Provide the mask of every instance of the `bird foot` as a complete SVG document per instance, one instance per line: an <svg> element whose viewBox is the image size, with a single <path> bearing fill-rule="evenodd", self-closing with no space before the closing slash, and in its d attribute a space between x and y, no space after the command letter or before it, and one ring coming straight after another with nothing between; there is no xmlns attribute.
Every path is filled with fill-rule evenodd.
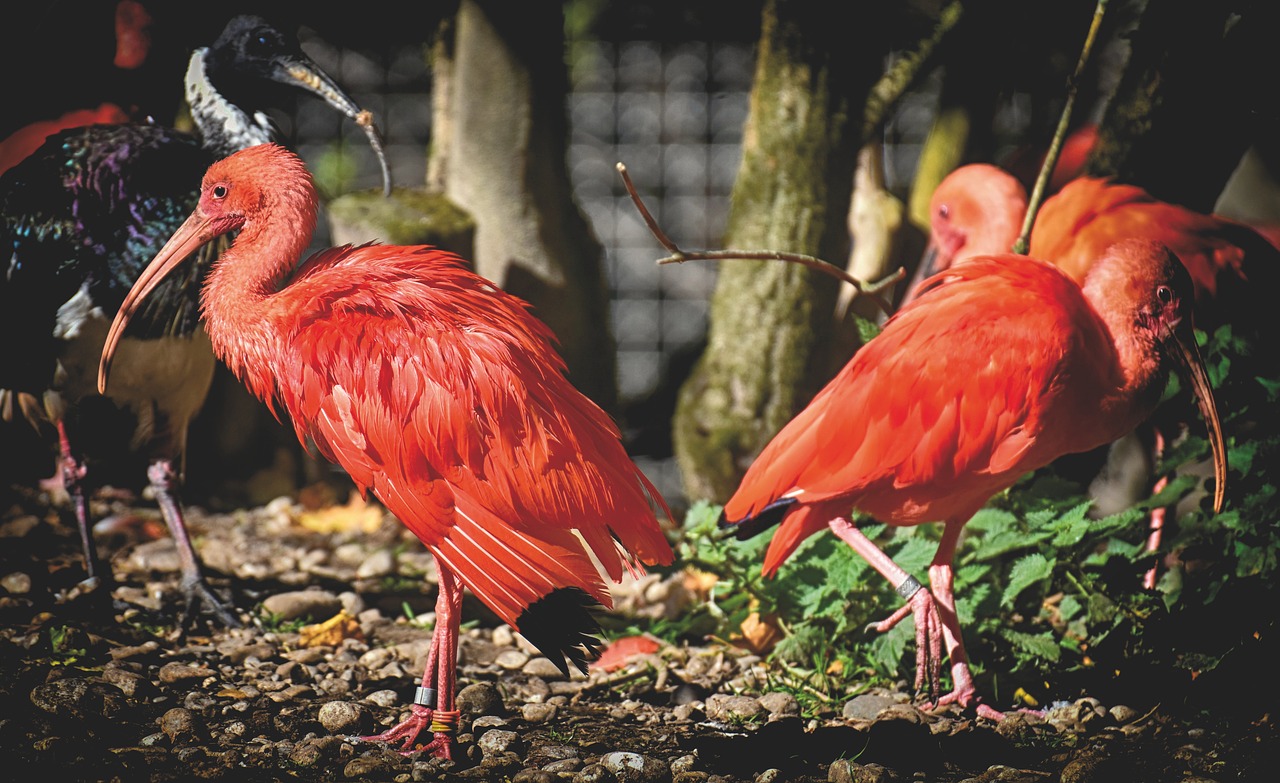
<svg viewBox="0 0 1280 783"><path fill-rule="evenodd" d="M184 608L181 619L181 624L184 628L197 614L197 604L201 604L221 622L227 628L241 628L243 624L239 619L210 588L201 576L197 576L193 578L183 578L181 587L185 600Z"/></svg>
<svg viewBox="0 0 1280 783"><path fill-rule="evenodd" d="M916 628L917 668L914 686L918 692L928 680L930 700L935 700L940 689L943 642L942 624L935 600L929 590L921 586L909 597L908 602L883 621L867 625L866 630L883 633L892 629L909 614L913 615Z"/></svg>
<svg viewBox="0 0 1280 783"><path fill-rule="evenodd" d="M385 732L376 735L347 738L355 742L381 742L390 743L401 742L399 753L406 756L424 753L437 758L452 760L453 742L452 734L448 732L435 732L432 740L424 745L415 746L418 736L425 730L429 730L433 723L434 710L415 703L408 718Z"/></svg>

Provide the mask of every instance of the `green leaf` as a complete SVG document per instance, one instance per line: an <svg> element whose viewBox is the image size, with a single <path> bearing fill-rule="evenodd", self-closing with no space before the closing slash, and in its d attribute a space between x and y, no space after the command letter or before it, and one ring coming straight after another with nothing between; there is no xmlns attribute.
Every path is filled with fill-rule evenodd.
<svg viewBox="0 0 1280 783"><path fill-rule="evenodd" d="M1050 662L1058 662L1061 657L1061 649L1052 632L1048 631L1038 634L1030 634L1003 628L999 634L1018 649L1040 659Z"/></svg>
<svg viewBox="0 0 1280 783"><path fill-rule="evenodd" d="M1055 562L1050 560L1040 553L1033 553L1022 558L1014 563L1010 571L1008 583L1001 600L1001 605L1007 608L1012 606L1015 599L1025 590L1033 585L1046 580L1051 576Z"/></svg>

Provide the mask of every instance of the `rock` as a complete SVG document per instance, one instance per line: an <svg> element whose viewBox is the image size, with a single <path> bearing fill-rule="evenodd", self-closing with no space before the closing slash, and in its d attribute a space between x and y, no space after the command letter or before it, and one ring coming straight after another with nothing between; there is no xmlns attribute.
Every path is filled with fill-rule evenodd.
<svg viewBox="0 0 1280 783"><path fill-rule="evenodd" d="M462 688L458 693L456 699L457 708L464 716L496 715L500 716L505 714L505 707L498 691L492 684L482 682L469 685Z"/></svg>
<svg viewBox="0 0 1280 783"><path fill-rule="evenodd" d="M883 710L899 703L895 698L883 695L871 694L864 694L853 698L844 704L841 715L847 720L863 720L868 721L875 720Z"/></svg>
<svg viewBox="0 0 1280 783"><path fill-rule="evenodd" d="M654 758L631 752L611 752L603 755L599 763L614 776L619 783L653 783L666 780L670 775L670 768L664 763Z"/></svg>
<svg viewBox="0 0 1280 783"><path fill-rule="evenodd" d="M173 685L194 683L215 675L214 670L202 665L194 665L177 662L170 662L161 667L158 674L158 678L162 683Z"/></svg>
<svg viewBox="0 0 1280 783"><path fill-rule="evenodd" d="M713 694L706 700L705 707L706 714L709 719L725 722L752 720L765 714L765 710L759 699L743 695L721 694Z"/></svg>
<svg viewBox="0 0 1280 783"><path fill-rule="evenodd" d="M321 706L318 713L318 719L322 726L332 734L343 734L350 733L355 730L364 714L363 710L358 704L342 701L330 701Z"/></svg>
<svg viewBox="0 0 1280 783"><path fill-rule="evenodd" d="M270 596L263 601L263 609L285 621L307 618L314 622L326 620L337 614L342 608L342 602L337 596L323 590L308 589L308 590L280 593Z"/></svg>
<svg viewBox="0 0 1280 783"><path fill-rule="evenodd" d="M557 666L548 659L541 656L531 658L521 669L523 674L533 677L537 677L547 680L553 680L564 679L564 675Z"/></svg>
<svg viewBox="0 0 1280 783"><path fill-rule="evenodd" d="M548 722L556 717L558 709L555 704L541 703L522 704L521 712L524 720L532 724L538 724Z"/></svg>
<svg viewBox="0 0 1280 783"><path fill-rule="evenodd" d="M794 694L780 691L772 691L761 696L759 700L761 706L773 717L795 716L800 714L799 703Z"/></svg>
<svg viewBox="0 0 1280 783"><path fill-rule="evenodd" d="M523 748L523 743L519 734L513 731L500 729L491 729L483 734L476 743L485 757L511 752L520 752Z"/></svg>
<svg viewBox="0 0 1280 783"><path fill-rule="evenodd" d="M193 713L185 708L174 708L165 712L158 721L161 731L174 743L191 738L196 735L197 725Z"/></svg>
<svg viewBox="0 0 1280 783"><path fill-rule="evenodd" d="M829 783L895 783L901 778L892 771L879 764L860 764L844 759L837 759L829 766L827 779Z"/></svg>

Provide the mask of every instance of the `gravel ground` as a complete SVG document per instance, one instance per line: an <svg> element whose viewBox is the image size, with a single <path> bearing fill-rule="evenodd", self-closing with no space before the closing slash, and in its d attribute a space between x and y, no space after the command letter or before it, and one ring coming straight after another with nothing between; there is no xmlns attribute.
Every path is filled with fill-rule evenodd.
<svg viewBox="0 0 1280 783"><path fill-rule="evenodd" d="M357 503L313 510L286 499L225 515L192 510L189 522L215 588L230 596L246 627L226 631L198 619L180 631L176 554L153 510L124 499L98 500L100 545L111 557L118 585L112 594L77 587L84 575L75 529L43 493L19 489L0 520L0 742L9 780L123 781L508 781L523 782L940 781L1063 782L1271 780L1278 758L1272 715L1180 715L1160 705L1108 704L1104 694L1054 706L1043 715L1013 713L997 723L953 710L923 712L904 690L871 690L803 715L793 693L773 688L778 672L760 657L717 641L668 645L569 680L476 602L465 602L458 703L463 714L454 763L403 755L386 746L351 739L385 730L404 716L427 654L433 597L431 557L395 521ZM618 589L615 619L678 613L698 598L680 573L651 576Z"/></svg>

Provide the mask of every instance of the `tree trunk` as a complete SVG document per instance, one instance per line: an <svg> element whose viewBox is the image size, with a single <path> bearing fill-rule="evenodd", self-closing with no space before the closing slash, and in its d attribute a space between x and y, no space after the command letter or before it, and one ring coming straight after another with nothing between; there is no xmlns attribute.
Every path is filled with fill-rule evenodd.
<svg viewBox="0 0 1280 783"><path fill-rule="evenodd" d="M562 6L556 3L509 4L482 0L462 0L456 19L453 46L435 47L434 66L447 75L440 95L434 99L435 122L448 131L433 140L431 174L442 177L446 195L473 216L476 226L474 263L478 272L533 305L535 314L556 333L574 385L609 410L616 404L615 346L609 316L609 294L602 263L603 251L574 200L566 162L568 131L565 109L568 81L565 62Z"/></svg>
<svg viewBox="0 0 1280 783"><path fill-rule="evenodd" d="M849 37L859 33L871 39L871 25L833 25L829 4L796 0L772 0L765 5L749 116L744 135L743 158L733 191L725 248L782 250L838 260L848 257L849 237L846 225L856 152L860 145L861 108L872 83L882 72L884 45ZM680 391L672 434L687 498L723 501L732 493L752 459L827 379L829 364L823 350L830 339L837 286L833 279L794 263L734 260L722 264L710 306L707 348Z"/></svg>
<svg viewBox="0 0 1280 783"><path fill-rule="evenodd" d="M1275 91L1266 86L1277 67L1276 26L1280 19L1275 2L1225 2L1214 0L1174 3L1148 1L1131 39L1130 57L1100 127L1100 139L1088 166L1090 173L1140 185L1157 197L1207 212L1213 210L1214 203L1262 122L1274 133Z"/></svg>

